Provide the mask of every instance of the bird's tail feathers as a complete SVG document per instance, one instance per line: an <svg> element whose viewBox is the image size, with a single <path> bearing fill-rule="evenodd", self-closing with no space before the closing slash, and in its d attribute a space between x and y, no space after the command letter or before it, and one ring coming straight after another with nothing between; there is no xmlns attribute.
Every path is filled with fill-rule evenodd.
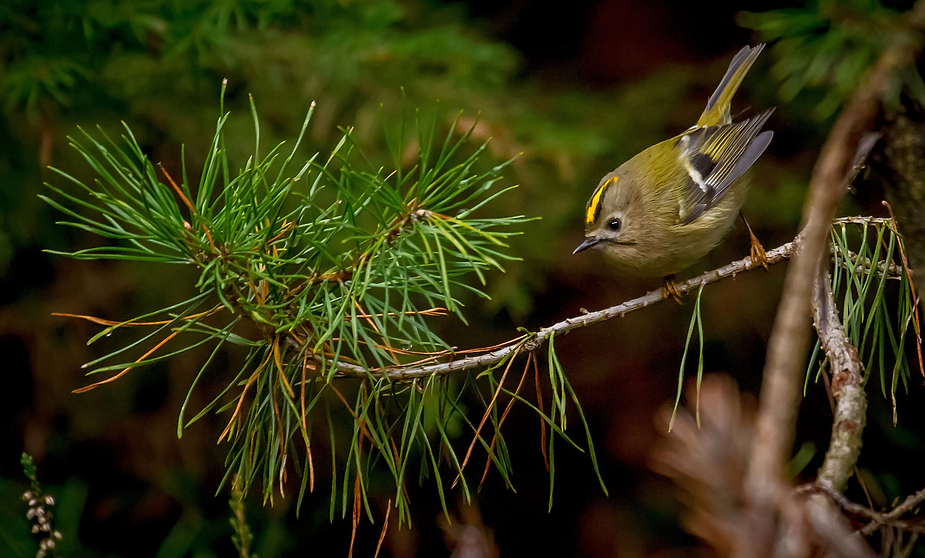
<svg viewBox="0 0 925 558"><path fill-rule="evenodd" d="M726 124L731 123L731 102L732 98L741 84L745 76L765 46L764 44L759 44L753 47L745 46L735 55L719 85L709 99L705 109L698 122L698 127Z"/></svg>

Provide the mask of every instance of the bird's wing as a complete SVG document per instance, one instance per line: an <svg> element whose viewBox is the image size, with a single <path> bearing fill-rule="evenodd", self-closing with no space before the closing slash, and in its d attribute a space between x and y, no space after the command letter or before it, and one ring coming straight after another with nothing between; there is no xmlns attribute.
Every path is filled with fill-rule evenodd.
<svg viewBox="0 0 925 558"><path fill-rule="evenodd" d="M686 201L681 219L683 224L689 224L720 202L732 183L744 174L766 149L773 135L772 131L759 132L774 109L770 110L738 123L696 128L682 135L678 140L681 162L690 177L686 187Z"/></svg>

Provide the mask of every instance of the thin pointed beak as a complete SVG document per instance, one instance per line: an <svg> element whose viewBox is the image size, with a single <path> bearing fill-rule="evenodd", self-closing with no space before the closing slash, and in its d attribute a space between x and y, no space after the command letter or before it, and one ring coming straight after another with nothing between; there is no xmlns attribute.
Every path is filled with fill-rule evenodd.
<svg viewBox="0 0 925 558"><path fill-rule="evenodd" d="M573 252L573 254L576 254L594 246L601 241L597 237L591 236L593 237L586 238Z"/></svg>

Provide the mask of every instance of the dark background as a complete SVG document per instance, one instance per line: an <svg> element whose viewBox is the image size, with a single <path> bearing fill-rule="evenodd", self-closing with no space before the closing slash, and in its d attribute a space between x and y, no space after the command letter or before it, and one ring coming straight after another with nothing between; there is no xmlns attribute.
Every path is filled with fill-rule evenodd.
<svg viewBox="0 0 925 558"><path fill-rule="evenodd" d="M0 555L31 556L35 551L20 495L27 486L18 461L22 450L35 456L41 481L58 499L57 527L65 534L65 556L227 556L232 554L226 492L214 495L223 473L224 447L215 445L224 417L209 417L176 437L177 412L206 353L200 351L131 373L117 382L78 396L70 391L86 384L79 367L108 348L85 345L98 327L50 315L60 311L121 320L167 304L192 291L192 270L151 265L74 261L42 252L94 245L95 239L53 224L59 216L37 199L44 181L64 185L45 169L48 164L85 178L89 172L66 142L79 126L117 133L120 119L129 124L154 160L177 166L183 142L194 169L214 129L220 80L229 77L230 129L243 139L229 148L243 154L250 140L246 93L253 93L270 142L295 136L309 101L319 102L309 139L311 149L327 149L339 138L336 126L354 126L375 157L383 150L378 104L388 116L418 106L482 115L476 139L492 138L490 163L520 154L505 182L521 187L495 211L543 218L525 225L512 250L524 260L489 278L490 301L468 301L469 328L452 327L446 334L460 347L485 346L512 337L517 326L536 328L637 296L659 281L615 279L595 254L570 255L582 236L581 210L600 177L640 150L691 125L736 50L757 40L736 22L741 4L614 0L569 2L292 2L193 2L187 3L15 1L0 8L0 101L0 350L4 380L0 397ZM505 424L514 467L515 493L491 472L474 510L464 511L458 491L448 496L453 516L483 523L504 555L682 556L697 544L679 528L679 508L671 483L648 470L650 450L660 437L653 418L672 399L693 303L667 303L557 339L560 358L589 418L610 497L602 495L587 457L559 445L554 510L547 514L548 476L542 464L537 418L517 407ZM757 165L746 213L768 249L790 240L797 229L807 178L831 121L812 116L812 93L782 102L765 53L751 72L735 101L734 113L779 106L766 127L776 131L772 145ZM706 371L731 374L745 391L756 393L786 266L777 266L706 288L703 299ZM899 392L899 425L892 425L890 404L874 386L861 470L877 506L921 488L922 420L920 377ZM324 473L296 518L292 494L269 508L254 491L248 511L260 556L347 555L350 519L328 522L328 485ZM410 484L414 526L390 525L381 556L446 556L449 552L434 483ZM797 478L812 478L826 446L832 415L822 386L810 384L802 407L796 448L813 457ZM739 224L726 241L683 277L747 255L747 235ZM205 404L243 355L221 353L212 382L196 389L192 404ZM372 556L381 526L360 522L356 555ZM844 212L881 212L878 192L862 192ZM241 24L219 25L223 8L244 14ZM381 517L389 491L385 482L375 504ZM752 2L751 11L785 7L779 2Z"/></svg>

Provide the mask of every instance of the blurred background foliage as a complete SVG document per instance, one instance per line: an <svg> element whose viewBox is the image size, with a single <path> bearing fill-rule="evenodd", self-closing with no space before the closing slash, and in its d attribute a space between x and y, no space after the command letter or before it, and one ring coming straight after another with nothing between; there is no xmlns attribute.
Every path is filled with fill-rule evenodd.
<svg viewBox="0 0 925 558"><path fill-rule="evenodd" d="M580 212L598 179L634 153L691 125L735 51L745 43L781 39L754 67L736 100L734 111L779 106L767 127L776 131L774 142L758 164L746 212L767 248L791 239L798 223L807 177L836 111L882 44L883 27L912 2L835 1L750 3L751 14L737 14L741 3L681 4L664 0L582 0L570 3L412 0L6 0L0 7L0 340L6 382L0 399L0 549L5 556L33 556L36 548L20 496L27 486L18 460L23 449L35 455L40 479L56 498L61 556L233 556L227 493L215 497L225 451L213 443L224 424L206 419L176 440L176 416L192 378L207 354L195 351L81 396L69 392L84 383L79 366L98 354L84 344L96 331L92 325L50 317L52 311L121 319L166 304L191 286L194 273L184 268L66 260L43 254L42 249L74 250L99 241L53 224L59 216L38 200L49 164L86 179L86 168L66 143L78 125L116 132L119 121L127 122L152 160L176 170L185 143L190 169L200 165L214 129L221 80L228 77L229 151L245 155L253 142L247 98L252 93L260 112L265 146L296 136L310 102L318 102L305 152L330 148L347 126L374 161L388 157L381 129L398 121L401 111L420 107L444 113L446 130L459 109L476 125L474 140L492 139L487 166L517 155L505 181L522 186L501 200L495 211L543 218L525 225L512 250L524 260L488 280L489 301L468 300L469 328L456 327L450 336L461 347L485 346L509 338L515 326L538 327L579 312L611 305L655 286L652 282L614 279L598 258L569 255L582 236ZM507 423L517 494L490 475L475 508L457 507L454 525L443 522L432 484L408 488L415 516L412 530L391 523L380 556L443 556L462 536L459 524L482 525L504 553L591 556L673 556L694 543L677 527L677 507L669 483L647 471L648 454L657 435L651 418L672 395L691 306L663 305L556 341L558 352L589 417L611 498L602 496L584 454L558 454L555 507L546 514L547 483L534 415L516 408ZM706 289L702 303L706 371L731 373L746 390L756 391L784 272L779 268ZM899 425L892 425L890 402L873 397L860 468L877 506L922 487L914 467L925 457L923 407L899 403ZM264 509L256 498L247 507L255 550L262 558L348 551L350 520L329 522L326 493L308 497L297 520L290 498ZM803 404L799 437L810 478L818 465L832 419L824 391L816 385ZM739 228L700 265L705 269L745 255L748 236ZM381 528L361 521L354 552L372 556ZM844 211L881 213L879 192L861 191ZM240 368L242 355L222 352L216 362L217 371ZM210 400L220 381L198 388L199 406ZM916 382L900 400L922 397L922 386ZM835 49L832 33L840 33L849 50Z"/></svg>

